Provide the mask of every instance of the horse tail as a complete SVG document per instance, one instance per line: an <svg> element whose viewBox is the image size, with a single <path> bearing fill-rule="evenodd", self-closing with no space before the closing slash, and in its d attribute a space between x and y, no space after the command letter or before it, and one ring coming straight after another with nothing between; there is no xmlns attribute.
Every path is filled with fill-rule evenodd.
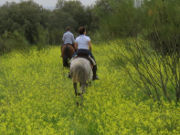
<svg viewBox="0 0 180 135"><path fill-rule="evenodd" d="M66 57L70 58L71 59L75 51L72 45L67 45L65 49L65 53Z"/></svg>
<svg viewBox="0 0 180 135"><path fill-rule="evenodd" d="M73 82L80 82L85 83L83 82L87 80L87 77L84 67L81 65L77 65L74 67L73 68L72 76Z"/></svg>
<svg viewBox="0 0 180 135"><path fill-rule="evenodd" d="M67 44L64 51L64 53L67 57L68 56L70 49L70 48Z"/></svg>

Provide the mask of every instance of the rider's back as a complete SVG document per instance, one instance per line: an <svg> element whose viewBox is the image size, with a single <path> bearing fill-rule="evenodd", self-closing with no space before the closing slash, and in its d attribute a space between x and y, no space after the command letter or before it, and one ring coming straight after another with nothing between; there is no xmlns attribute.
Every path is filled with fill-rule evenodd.
<svg viewBox="0 0 180 135"><path fill-rule="evenodd" d="M90 38L88 36L84 35L81 35L76 38L76 42L78 45L78 49L87 49L88 50L89 49L89 45L88 42L90 42Z"/></svg>
<svg viewBox="0 0 180 135"><path fill-rule="evenodd" d="M63 39L64 44L73 44L74 42L74 35L69 31L68 31L64 33L63 37L62 41Z"/></svg>

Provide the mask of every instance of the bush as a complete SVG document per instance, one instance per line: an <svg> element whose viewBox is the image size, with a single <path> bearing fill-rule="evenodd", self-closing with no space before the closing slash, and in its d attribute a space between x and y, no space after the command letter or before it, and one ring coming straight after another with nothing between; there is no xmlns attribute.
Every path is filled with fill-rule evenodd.
<svg viewBox="0 0 180 135"><path fill-rule="evenodd" d="M12 33L8 32L4 32L6 33L4 34L0 37L0 51L1 55L3 53L12 51L14 49L26 49L28 46L29 45L25 38L20 34L16 31Z"/></svg>
<svg viewBox="0 0 180 135"><path fill-rule="evenodd" d="M120 38L128 37L132 37L137 36L139 32L141 32L142 27L141 23L142 13L140 8L135 8L134 5L134 1L130 0L113 1L109 1L107 0L106 3L105 5L104 3L104 8L99 8L100 11L97 12L101 12L97 14L101 15L104 10L105 9L107 8L109 12L106 11L108 13L104 13L104 16L102 15L99 26L100 26L100 30L105 38L109 37L110 39L115 38L122 37Z"/></svg>
<svg viewBox="0 0 180 135"><path fill-rule="evenodd" d="M179 4L180 6L180 1L178 0L169 1L159 0L152 0L150 1L146 1L144 5L145 11L145 15L146 17L144 23L145 21L145 28L147 31L146 37L151 43L154 49L164 55L165 54L179 53L180 51L180 24L180 9Z"/></svg>
<svg viewBox="0 0 180 135"><path fill-rule="evenodd" d="M180 100L180 75L179 77L180 69L179 67L180 65L179 57L175 54L170 55L172 56L163 56L158 54L160 53L152 49L149 43L149 42L139 39L132 39L130 40L126 40L124 48L122 47L118 47L112 52L117 56L112 60L115 61L120 67L124 67L126 69L126 73L130 76L131 80L142 90L142 93L144 93L150 97L148 98L153 98L155 102L156 101L160 102L166 100L170 102L173 101L179 102Z"/></svg>

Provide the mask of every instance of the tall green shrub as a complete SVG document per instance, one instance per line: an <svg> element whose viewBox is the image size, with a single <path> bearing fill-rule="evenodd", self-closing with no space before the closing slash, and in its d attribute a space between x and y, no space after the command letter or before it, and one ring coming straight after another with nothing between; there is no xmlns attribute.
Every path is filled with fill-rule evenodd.
<svg viewBox="0 0 180 135"><path fill-rule="evenodd" d="M104 1L104 7L100 7L99 10L98 12L97 10L98 15L100 15L102 16L99 22L100 30L102 33L103 37L108 37L111 39L113 38L124 37L122 38L127 37L137 36L139 32L140 32L142 28L141 21L142 16L141 15L142 13L140 8L136 8L134 5L134 1L132 0L111 1L106 0L106 4L105 1L101 0L103 3ZM102 15L105 9L108 9L108 12L103 15Z"/></svg>
<svg viewBox="0 0 180 135"><path fill-rule="evenodd" d="M25 39L23 35L22 35L16 31L12 33L8 32L5 32L0 38L0 54L2 54L6 52L9 52L15 49L19 49L17 50L22 49L20 50L25 49L27 48L29 44L27 40Z"/></svg>
<svg viewBox="0 0 180 135"><path fill-rule="evenodd" d="M145 1L144 8L145 8L145 12L144 12L146 17L144 21L144 25L146 30L146 36L148 40L150 40L152 45L154 49L164 55L165 54L170 54L175 53L179 54L180 50L180 1L178 0L152 0L150 1Z"/></svg>

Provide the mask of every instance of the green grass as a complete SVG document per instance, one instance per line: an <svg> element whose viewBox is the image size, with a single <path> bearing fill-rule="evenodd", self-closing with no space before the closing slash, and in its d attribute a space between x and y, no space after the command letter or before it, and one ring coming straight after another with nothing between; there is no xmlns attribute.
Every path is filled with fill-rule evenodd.
<svg viewBox="0 0 180 135"><path fill-rule="evenodd" d="M116 49L117 42L106 43L98 46L94 45L93 52L98 64L98 73L100 80L93 82L91 86L87 89L87 92L84 96L84 106L77 107L75 103L77 99L75 97L72 82L71 80L67 78L68 70L62 67L62 61L60 57L60 47L50 47L39 51L35 48L33 48L27 53L14 52L0 56L0 134L5 135L19 135L23 134L42 135L62 135L66 134L69 135L73 134L78 135L118 135L116 134L125 135L176 135L180 134L180 107L172 103L165 102L159 105L144 95L141 89L137 88L126 73L124 67L117 66L112 60L115 56L112 49ZM123 46L123 42L118 42L119 47Z"/></svg>

